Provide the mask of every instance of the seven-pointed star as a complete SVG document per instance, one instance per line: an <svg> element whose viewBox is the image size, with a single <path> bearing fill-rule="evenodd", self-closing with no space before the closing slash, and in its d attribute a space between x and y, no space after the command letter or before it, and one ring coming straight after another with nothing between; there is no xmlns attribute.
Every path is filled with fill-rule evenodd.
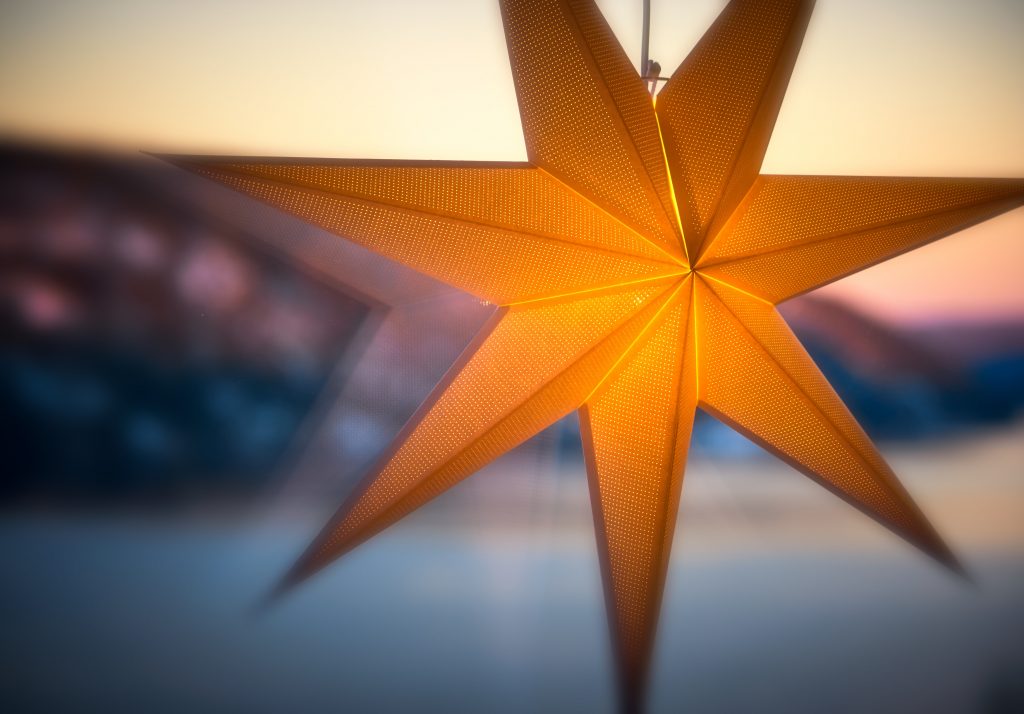
<svg viewBox="0 0 1024 714"><path fill-rule="evenodd" d="M391 448L297 564L288 582L306 577L572 411L579 410L609 614L626 707L638 706L644 689L695 410L704 408L945 564L956 561L776 312L777 303L1024 203L1024 180L758 175L813 4L797 0L733 0L653 101L592 0L502 0L502 12L529 160L525 163L265 160L197 157L176 159L183 165L500 306L483 330L398 436Z"/></svg>

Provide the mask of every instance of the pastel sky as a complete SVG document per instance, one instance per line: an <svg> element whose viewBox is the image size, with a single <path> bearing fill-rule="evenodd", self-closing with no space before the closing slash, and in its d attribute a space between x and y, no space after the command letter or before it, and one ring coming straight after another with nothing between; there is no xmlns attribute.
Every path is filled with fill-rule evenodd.
<svg viewBox="0 0 1024 714"><path fill-rule="evenodd" d="M338 157L525 159L525 153L497 3L490 0L237 0L165 2L161 0L22 0L0 6L0 135L68 144L89 144L128 150ZM1024 3L1019 0L819 0L765 162L764 172L908 175L1024 176ZM1017 211L822 289L895 321L926 320L941 316L1024 316L1024 210ZM723 0L653 0L652 56L671 72L724 5ZM629 55L639 62L641 0L598 0Z"/></svg>

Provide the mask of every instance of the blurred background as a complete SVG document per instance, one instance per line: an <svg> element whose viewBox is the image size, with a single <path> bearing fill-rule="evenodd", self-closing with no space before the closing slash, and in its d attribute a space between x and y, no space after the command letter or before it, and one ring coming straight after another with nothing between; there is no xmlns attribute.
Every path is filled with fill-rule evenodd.
<svg viewBox="0 0 1024 714"><path fill-rule="evenodd" d="M0 709L13 712L613 711L612 668L577 419L565 419L358 550L268 611L259 602L461 351L493 309L472 298L142 153L170 151L275 155L516 160L525 158L497 4L475 0L184 4L106 0L50 0L0 5L0 570ZM973 575L969 585L942 571L886 531L709 417L697 420L665 600L651 690L654 711L1024 713L1024 213L1021 209L792 301L780 308L825 373ZM1024 176L1024 4L1011 0L819 1L765 164L766 173ZM651 54L668 69L679 62L724 3L655 1ZM640 0L599 1L631 57L639 55Z"/></svg>

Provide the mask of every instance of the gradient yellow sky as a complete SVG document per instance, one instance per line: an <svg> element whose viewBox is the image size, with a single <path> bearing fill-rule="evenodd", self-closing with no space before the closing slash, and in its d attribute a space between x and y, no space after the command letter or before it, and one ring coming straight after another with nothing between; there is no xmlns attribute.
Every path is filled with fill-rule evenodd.
<svg viewBox="0 0 1024 714"><path fill-rule="evenodd" d="M0 11L0 135L156 151L308 156L481 159L524 159L525 151L496 1L484 0L263 0L167 3L160 0L47 0L4 3ZM765 172L913 175L1024 176L1024 3L1020 0L819 0L765 163ZM1024 316L1024 209L823 289L897 321L982 313ZM725 3L720 0L653 0L652 56L671 72ZM639 61L641 0L598 0L630 56Z"/></svg>

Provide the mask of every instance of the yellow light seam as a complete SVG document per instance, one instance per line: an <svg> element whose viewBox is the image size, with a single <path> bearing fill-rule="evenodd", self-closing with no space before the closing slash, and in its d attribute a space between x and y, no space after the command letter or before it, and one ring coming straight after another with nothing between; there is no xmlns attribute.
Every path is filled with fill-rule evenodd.
<svg viewBox="0 0 1024 714"><path fill-rule="evenodd" d="M566 298L616 290L616 289L654 282L668 282L673 278L687 275L689 271L678 271L629 281L598 286L577 291L545 296L519 301L501 304L505 307L513 307L530 304L562 300Z"/></svg>
<svg viewBox="0 0 1024 714"><path fill-rule="evenodd" d="M586 404L611 375L615 372L618 366L626 357L630 355L635 347L657 321L665 310L674 303L678 293L682 289L683 283L673 288L672 293L658 310L648 323L632 341L623 352L621 356L614 362L607 372L581 403Z"/></svg>

